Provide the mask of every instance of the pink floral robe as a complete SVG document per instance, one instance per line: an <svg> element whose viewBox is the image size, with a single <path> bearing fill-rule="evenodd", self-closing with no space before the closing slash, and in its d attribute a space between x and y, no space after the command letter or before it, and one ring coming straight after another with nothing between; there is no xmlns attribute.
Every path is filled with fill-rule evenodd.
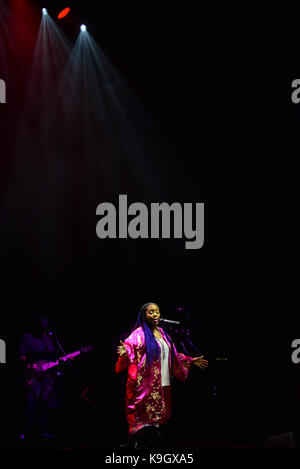
<svg viewBox="0 0 300 469"><path fill-rule="evenodd" d="M126 388L125 409L127 418L129 425L129 432L146 424L163 424L170 416L170 402L169 393L166 393L166 388L170 391L170 387L163 388L161 382L161 364L160 357L156 360L152 362L151 367L146 367L146 350L144 334L142 327L138 327L124 342L128 354L119 357L115 371L120 372L128 367L128 374ZM173 370L173 375L178 379L182 381L187 378L192 358L177 352L174 345ZM167 339L163 329L159 328L161 334L169 346L169 365L171 368L171 347L170 343Z"/></svg>

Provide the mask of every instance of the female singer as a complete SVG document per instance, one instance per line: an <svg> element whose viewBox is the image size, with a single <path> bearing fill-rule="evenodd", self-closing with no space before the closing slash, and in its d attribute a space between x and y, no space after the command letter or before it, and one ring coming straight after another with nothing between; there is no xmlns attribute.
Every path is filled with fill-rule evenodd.
<svg viewBox="0 0 300 469"><path fill-rule="evenodd" d="M139 325L123 343L117 348L118 358L115 370L117 374L128 367L128 374L126 388L125 408L127 420L129 425L129 436L133 436L138 431L145 426L150 425L157 427L165 423L170 416L171 406L171 384L170 380L171 364L171 346L170 339L162 328L158 327L160 316L160 310L158 305L154 303L147 303L141 307L138 318ZM173 343L173 376L182 381L187 378L191 364L195 365L201 369L205 369L209 363L201 357L192 358L177 352Z"/></svg>

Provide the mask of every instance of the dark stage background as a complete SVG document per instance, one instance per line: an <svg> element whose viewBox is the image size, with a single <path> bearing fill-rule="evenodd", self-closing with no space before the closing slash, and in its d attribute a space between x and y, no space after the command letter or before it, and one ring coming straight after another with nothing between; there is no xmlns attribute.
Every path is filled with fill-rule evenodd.
<svg viewBox="0 0 300 469"><path fill-rule="evenodd" d="M1 121L1 314L0 337L7 343L7 364L1 366L1 425L3 446L18 447L22 396L18 361L20 341L34 312L46 314L68 353L85 344L94 344L94 350L75 364L75 373L65 369L64 392L69 398L61 420L62 444L70 447L79 446L112 447L125 439L127 428L123 408L126 375L114 375L117 343L129 334L142 304L152 300L161 306L162 316L182 319L191 333L192 341L211 363L208 371L193 369L186 383L176 383L174 390L174 416L168 430L177 448L262 447L265 436L299 429L299 369L291 360L291 343L298 335L299 222L298 217L298 143L300 108L291 102L291 83L300 73L298 14L287 3L279 5L255 2L248 5L177 5L173 3L101 3L87 0L83 2L70 1L71 14L59 25L71 42L75 42L82 22L142 106L139 135L146 150L139 153L129 140L120 154L114 147L97 167L95 161L102 158L95 123L89 134L75 117L70 131L65 136L54 119L47 138L41 135L37 115L47 124L47 110L43 106L45 98L30 88L31 65L40 21L40 9L45 6L54 20L65 2L5 2L13 11L10 35L13 45L2 41L1 50L8 58L1 62L0 77L7 83L7 104L0 107ZM96 206L103 201L117 202L119 194L128 194L128 202L205 202L205 244L200 250L185 250L183 240L101 240L96 237ZM79 398L81 391L89 385L91 403ZM111 128L110 139L118 141L118 134ZM99 123L99 134L107 132ZM49 79L50 86L56 83L54 76Z"/></svg>

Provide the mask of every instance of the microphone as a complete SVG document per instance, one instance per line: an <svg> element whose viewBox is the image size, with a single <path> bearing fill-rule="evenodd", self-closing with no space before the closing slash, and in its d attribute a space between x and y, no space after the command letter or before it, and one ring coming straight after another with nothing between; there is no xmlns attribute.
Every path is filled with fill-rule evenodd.
<svg viewBox="0 0 300 469"><path fill-rule="evenodd" d="M161 318L159 321L163 323L170 324L174 324L179 325L180 323L181 322L177 321L166 319Z"/></svg>

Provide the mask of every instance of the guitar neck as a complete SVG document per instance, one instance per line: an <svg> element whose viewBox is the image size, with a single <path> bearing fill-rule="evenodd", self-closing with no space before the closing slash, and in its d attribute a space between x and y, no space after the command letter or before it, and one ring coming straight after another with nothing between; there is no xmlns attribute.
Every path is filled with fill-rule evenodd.
<svg viewBox="0 0 300 469"><path fill-rule="evenodd" d="M78 351L76 351L67 355L60 357L57 361L53 362L49 362L45 364L42 365L43 372L44 371L45 371L59 365L60 361L64 361L64 362L77 356L81 353L79 349Z"/></svg>

